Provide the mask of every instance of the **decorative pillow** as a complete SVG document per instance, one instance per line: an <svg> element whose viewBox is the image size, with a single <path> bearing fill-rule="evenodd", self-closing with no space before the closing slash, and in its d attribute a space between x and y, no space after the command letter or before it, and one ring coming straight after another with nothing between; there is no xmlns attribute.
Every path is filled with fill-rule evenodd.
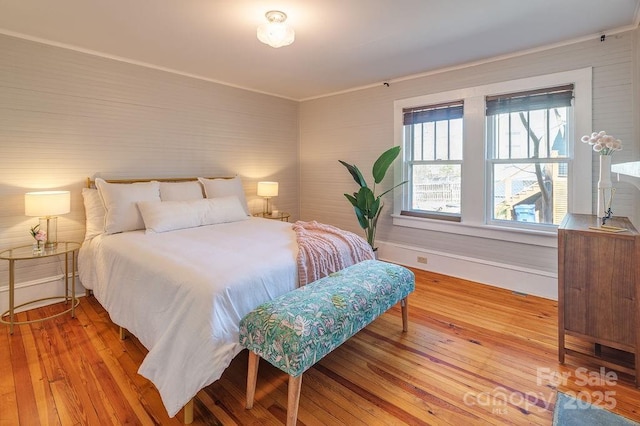
<svg viewBox="0 0 640 426"><path fill-rule="evenodd" d="M237 176L230 179L218 178L220 179L210 179L199 177L198 179L203 186L207 198L213 198L224 197L233 195L237 196L240 201L242 206L245 211L246 215L250 215L244 191L240 177Z"/></svg>
<svg viewBox="0 0 640 426"><path fill-rule="evenodd" d="M160 182L160 197L162 201L175 201L196 200L204 198L202 184L197 181L187 181L185 182Z"/></svg>
<svg viewBox="0 0 640 426"><path fill-rule="evenodd" d="M85 241L90 240L96 236L104 233L105 211L103 202L97 189L89 188L82 188L82 194L85 208L86 222Z"/></svg>
<svg viewBox="0 0 640 426"><path fill-rule="evenodd" d="M106 209L104 231L108 234L144 229L145 225L136 204L141 201L160 201L159 186L159 181L127 184L112 184L108 183L102 179L96 177L96 185Z"/></svg>
<svg viewBox="0 0 640 426"><path fill-rule="evenodd" d="M245 220L249 220L238 198L234 196L186 201L144 201L138 202L138 207L144 220L147 233L157 233L180 229Z"/></svg>

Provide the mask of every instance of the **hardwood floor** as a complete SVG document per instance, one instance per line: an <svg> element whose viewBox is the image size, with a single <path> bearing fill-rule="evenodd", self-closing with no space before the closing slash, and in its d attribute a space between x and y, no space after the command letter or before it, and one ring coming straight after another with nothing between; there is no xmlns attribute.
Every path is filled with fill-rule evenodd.
<svg viewBox="0 0 640 426"><path fill-rule="evenodd" d="M395 307L304 373L298 419L299 425L498 424L551 424L557 389L593 402L615 403L614 411L640 422L640 393L628 375L610 372L604 384L597 365L585 364L592 373L578 369L581 361L569 357L566 365L557 363L557 303L444 276L416 270L416 292L409 297L409 332L401 333L400 307ZM182 411L174 419L169 418L153 385L136 373L146 351L136 339L119 340L118 329L94 297L81 299L76 320L65 315L49 321L16 327L14 335L3 325L0 333L0 425L99 425L141 424L177 425L182 423ZM195 425L280 425L286 420L287 376L263 361L260 365L254 409L244 410L247 356L246 350L234 360L221 379L199 392L195 401ZM38 318L53 313L60 304L20 313L20 320Z"/></svg>

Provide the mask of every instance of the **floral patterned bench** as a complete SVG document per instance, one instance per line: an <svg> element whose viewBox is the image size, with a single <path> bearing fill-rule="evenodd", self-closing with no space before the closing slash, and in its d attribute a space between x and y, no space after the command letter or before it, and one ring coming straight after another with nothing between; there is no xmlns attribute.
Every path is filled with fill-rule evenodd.
<svg viewBox="0 0 640 426"><path fill-rule="evenodd" d="M240 344L250 350L247 383L247 409L252 408L255 392L259 359L263 358L289 375L287 425L296 425L302 373L398 302L402 303L403 332L408 330L407 297L415 288L414 274L404 267L375 260L366 260L337 272L261 305L242 319L240 323Z"/></svg>

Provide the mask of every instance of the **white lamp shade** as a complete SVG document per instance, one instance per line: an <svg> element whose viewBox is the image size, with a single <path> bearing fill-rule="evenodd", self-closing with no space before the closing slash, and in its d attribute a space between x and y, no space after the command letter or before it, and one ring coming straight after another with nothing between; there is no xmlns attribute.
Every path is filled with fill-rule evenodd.
<svg viewBox="0 0 640 426"><path fill-rule="evenodd" d="M70 213L70 191L40 191L38 192L30 192L25 194L25 215L30 216L44 217Z"/></svg>
<svg viewBox="0 0 640 426"><path fill-rule="evenodd" d="M264 181L262 182L258 182L257 195L263 197L273 197L278 196L278 182L272 182Z"/></svg>

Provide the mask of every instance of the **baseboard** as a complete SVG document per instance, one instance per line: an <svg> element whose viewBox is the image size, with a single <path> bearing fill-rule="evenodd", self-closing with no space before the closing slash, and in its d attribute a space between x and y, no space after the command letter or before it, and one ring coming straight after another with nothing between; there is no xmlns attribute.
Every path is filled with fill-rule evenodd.
<svg viewBox="0 0 640 426"><path fill-rule="evenodd" d="M557 300L557 273L519 267L507 264L445 253L392 243L377 241L379 259L420 269L461 278L510 290L515 292L543 297L548 299ZM423 262L418 262L418 258L422 258Z"/></svg>
<svg viewBox="0 0 640 426"><path fill-rule="evenodd" d="M15 284L14 303L16 306L32 300L58 296L62 297L65 291L64 274L59 275ZM9 285L0 287L0 313L9 310ZM42 300L15 310L19 312L60 302L60 300ZM85 295L85 290L76 275L76 297L80 297ZM69 277L69 291L71 291L71 277Z"/></svg>

